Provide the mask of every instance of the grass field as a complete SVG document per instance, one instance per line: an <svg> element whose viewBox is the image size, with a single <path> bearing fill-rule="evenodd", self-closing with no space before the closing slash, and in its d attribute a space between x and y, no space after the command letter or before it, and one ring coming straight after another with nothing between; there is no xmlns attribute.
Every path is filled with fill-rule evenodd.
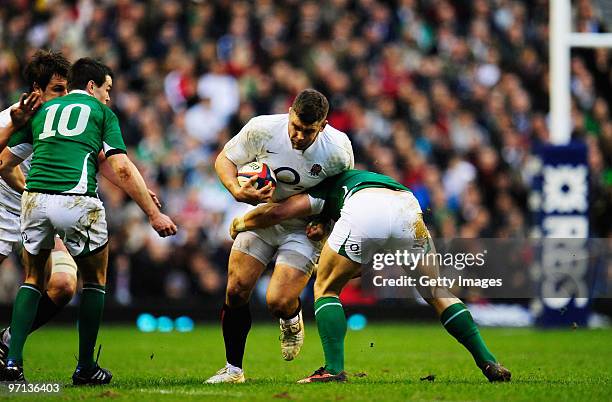
<svg viewBox="0 0 612 402"><path fill-rule="evenodd" d="M527 329L483 329L483 334L496 355L513 373L512 383L490 384L475 366L469 354L437 325L370 324L364 331L348 333L346 354L349 383L297 385L293 382L321 366L322 352L314 324L307 323L306 342L298 359L292 362L284 362L280 356L277 326L254 325L248 343L245 364L247 383L234 385L204 385L203 380L225 364L220 329L216 326L201 326L191 333L140 333L131 327L104 326L100 338L103 347L100 363L114 372L113 384L107 387L74 388L68 383L75 364L76 333L72 328L48 327L32 335L26 347L26 376L30 382L61 382L64 386L59 396L27 396L27 400L81 400L146 401L235 400L366 401L419 400L476 401L595 401L612 399L612 330L571 330L539 331ZM435 381L419 380L431 374L435 375Z"/></svg>

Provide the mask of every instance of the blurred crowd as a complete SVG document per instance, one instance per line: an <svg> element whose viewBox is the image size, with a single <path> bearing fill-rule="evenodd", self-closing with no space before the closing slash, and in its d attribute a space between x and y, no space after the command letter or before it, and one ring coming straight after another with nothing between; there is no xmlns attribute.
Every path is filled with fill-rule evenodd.
<svg viewBox="0 0 612 402"><path fill-rule="evenodd" d="M534 148L548 142L548 1L499 0L331 0L324 2L289 0L219 1L105 0L41 1L7 0L0 9L0 106L7 107L25 90L20 70L37 48L60 50L72 61L84 55L99 58L115 70L111 107L118 114L129 153L180 228L180 234L171 240L158 240L137 207L120 191L102 179L99 190L106 206L111 239L110 284L116 301L123 304L163 297L171 301L222 300L227 258L231 244L227 232L230 217L242 210L216 178L212 164L221 147L252 117L261 114L286 113L296 93L312 86L328 96L331 106L329 124L347 133L352 141L358 166L388 174L411 188L419 198L433 237L529 237L531 223L528 202ZM587 143L589 153L591 230L594 237L612 236L606 211L611 211L612 194L612 52L604 49L580 49L572 52L571 77L573 139ZM572 16L575 32L605 32L605 11L597 1L575 0ZM0 271L4 278L20 276L12 272L13 259Z"/></svg>

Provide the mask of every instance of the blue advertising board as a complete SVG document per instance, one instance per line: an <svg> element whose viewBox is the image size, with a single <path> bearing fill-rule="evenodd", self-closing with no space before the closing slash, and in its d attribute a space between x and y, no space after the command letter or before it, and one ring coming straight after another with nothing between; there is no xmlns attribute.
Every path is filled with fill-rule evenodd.
<svg viewBox="0 0 612 402"><path fill-rule="evenodd" d="M541 262L540 273L541 294L555 294L559 297L541 297L536 303L537 307L534 311L537 325L543 326L586 325L589 316L591 295L588 277L589 263L589 206L589 176L586 144L576 141L564 146L544 146L537 150L540 161L540 172L534 179L532 189L532 199L538 200L532 204L536 224L542 237L547 239L543 244L539 257Z"/></svg>

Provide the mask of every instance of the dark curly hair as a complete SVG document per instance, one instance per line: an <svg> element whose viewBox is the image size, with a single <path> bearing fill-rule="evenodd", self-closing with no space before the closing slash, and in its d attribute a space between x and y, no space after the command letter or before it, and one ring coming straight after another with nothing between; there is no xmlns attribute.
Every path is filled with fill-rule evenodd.
<svg viewBox="0 0 612 402"><path fill-rule="evenodd" d="M70 68L70 62L64 57L62 53L44 50L38 50L33 56L31 61L24 67L23 75L30 88L33 90L36 83L43 91L45 89L53 76L57 75L64 78L68 77L68 72Z"/></svg>

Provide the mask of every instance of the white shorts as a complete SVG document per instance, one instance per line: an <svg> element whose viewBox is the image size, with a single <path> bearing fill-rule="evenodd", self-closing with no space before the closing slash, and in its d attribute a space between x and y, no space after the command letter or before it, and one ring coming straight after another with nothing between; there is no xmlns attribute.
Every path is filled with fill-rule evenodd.
<svg viewBox="0 0 612 402"><path fill-rule="evenodd" d="M308 275L311 275L318 260L322 246L321 242L316 242L309 240L306 234L305 228L285 227L282 225L276 225L271 227L252 231L242 232L236 238L233 244L232 248L242 252L255 258L266 266L271 261L276 253L276 263L290 266Z"/></svg>
<svg viewBox="0 0 612 402"><path fill-rule="evenodd" d="M7 210L4 206L0 206L0 255L7 256L16 249L21 240L20 223L20 218L18 214L15 214Z"/></svg>
<svg viewBox="0 0 612 402"><path fill-rule="evenodd" d="M346 200L341 212L341 217L336 223L328 239L327 243L333 251L357 263L368 263L373 258L373 254L381 250L402 247L418 238L424 237L430 238L422 219L422 212L417 200L411 192L394 190L382 188L368 188L359 191Z"/></svg>
<svg viewBox="0 0 612 402"><path fill-rule="evenodd" d="M21 229L24 247L30 254L38 255L41 249L54 249L54 237L57 233L72 256L85 256L105 245L108 240L107 227L104 208L102 202L97 198L86 196L64 195L38 193L25 191L22 197Z"/></svg>

